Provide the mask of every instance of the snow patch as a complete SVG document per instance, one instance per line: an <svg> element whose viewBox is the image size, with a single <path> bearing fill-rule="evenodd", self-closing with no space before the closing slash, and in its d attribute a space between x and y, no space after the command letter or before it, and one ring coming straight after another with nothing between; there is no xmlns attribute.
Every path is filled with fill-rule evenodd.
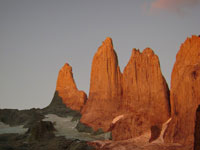
<svg viewBox="0 0 200 150"><path fill-rule="evenodd" d="M75 128L78 123L78 121L72 121L72 117L67 117L67 118L56 116L58 115L51 114L45 115L46 118L42 120L46 121L51 121L54 125L54 126L57 131L55 133L56 136L64 136L68 139L76 139L90 141L98 140L102 140L109 139L110 137L110 132L98 135L93 135L89 133L80 132Z"/></svg>
<svg viewBox="0 0 200 150"><path fill-rule="evenodd" d="M0 134L11 133L15 133L24 134L27 130L27 128L23 128L23 125L17 126L12 127L7 124L5 124L2 122L0 122Z"/></svg>

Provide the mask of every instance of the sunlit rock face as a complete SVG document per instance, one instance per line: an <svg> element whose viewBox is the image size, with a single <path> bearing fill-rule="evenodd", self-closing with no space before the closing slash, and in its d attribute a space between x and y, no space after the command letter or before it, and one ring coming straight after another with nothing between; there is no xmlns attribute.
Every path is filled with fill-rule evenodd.
<svg viewBox="0 0 200 150"><path fill-rule="evenodd" d="M164 139L165 139L165 142L175 142L183 144L193 144L194 142L195 115L197 107L200 103L200 37L196 36L192 36L191 38L187 38L185 42L181 46L179 51L176 56L176 61L174 65L171 77L171 81L170 100L171 105L172 119L166 131Z"/></svg>
<svg viewBox="0 0 200 150"><path fill-rule="evenodd" d="M131 57L128 63L123 72L122 83L123 94L122 97L122 107L121 112L126 115L122 120L118 121L112 131L112 136L114 140L120 140L132 138L140 135L146 132L153 126L160 126L166 121L167 121L170 115L169 96L169 90L166 82L161 72L160 68L159 59L150 48L146 48L141 54L139 50L133 49Z"/></svg>
<svg viewBox="0 0 200 150"><path fill-rule="evenodd" d="M89 97L85 106L83 109L82 114L81 122L88 125L92 127L96 130L96 129L101 128L106 132L109 128L113 118L114 118L120 109L121 101L122 90L121 87L121 76L120 69L118 65L118 59L116 54L113 48L112 39L110 38L106 38L98 49L93 58L91 71L90 86Z"/></svg>
<svg viewBox="0 0 200 150"><path fill-rule="evenodd" d="M76 86L74 79L73 80L72 67L68 64L66 63L60 70L58 76L56 90L56 92L57 90L59 95L62 99L64 104L65 102L66 106L74 110L81 111L82 108L85 103L87 98L86 94L82 91L79 91Z"/></svg>
<svg viewBox="0 0 200 150"><path fill-rule="evenodd" d="M142 53L135 49L132 51L132 55L127 65L124 70L123 75L120 72L118 64L117 56L113 48L112 40L111 38L107 38L98 49L93 59L92 65L90 87L89 97L86 104L81 112L82 114L81 122L92 127L96 130L101 128L105 131L112 130L112 139L117 140L128 139L142 134L151 128L151 126L161 126L166 121L167 121L170 115L169 98L169 89L163 76L160 69L159 59L150 48L145 49Z"/></svg>

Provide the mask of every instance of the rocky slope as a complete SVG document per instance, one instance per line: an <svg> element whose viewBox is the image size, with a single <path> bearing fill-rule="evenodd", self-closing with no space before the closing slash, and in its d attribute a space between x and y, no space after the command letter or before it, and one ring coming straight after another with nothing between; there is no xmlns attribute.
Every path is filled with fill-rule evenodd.
<svg viewBox="0 0 200 150"><path fill-rule="evenodd" d="M74 79L73 80L72 67L68 64L66 63L61 69L59 72L57 82L56 90L63 101L66 105L68 107L74 110L80 111L85 103L87 98L86 94L82 91L79 91L76 86Z"/></svg>
<svg viewBox="0 0 200 150"><path fill-rule="evenodd" d="M95 147L96 149L101 150L193 150L193 146L191 145L182 145L175 143L164 143L163 139L163 135L166 128L170 120L170 119L164 123L163 126L161 133L158 139L152 142L149 142L149 139L151 135L151 132L147 132L141 135L141 136L126 140L114 141L113 140L111 141L105 140L107 141L93 141L89 142L89 145L91 145ZM153 130L155 130L154 128Z"/></svg>
<svg viewBox="0 0 200 150"><path fill-rule="evenodd" d="M110 38L106 38L106 39L98 49L98 50L93 58L92 65L91 73L90 86L89 97L86 104L83 109L82 114L81 122L85 124L90 126L96 130L100 128L102 128L106 132L109 128L113 118L116 116L118 110L119 110L121 102L121 75L120 70L118 64L118 59L116 54L113 48L112 39Z"/></svg>
<svg viewBox="0 0 200 150"><path fill-rule="evenodd" d="M27 150L47 150L45 149L52 150L62 150L66 149L71 150L90 149L94 149L87 145L87 141L90 140L100 139L104 140L104 136L102 133L98 132L93 133L93 130L90 130L91 134L89 133L81 133L85 131L85 129L82 129L82 132L78 132L75 127L81 117L80 113L67 107L63 103L62 99L58 94L56 91L50 105L43 109L20 110L14 109L0 109L0 146L0 150L14 149ZM19 134L19 130L18 125L22 125L25 129ZM6 126L3 124L1 122L8 124L13 127ZM55 116L55 119L50 118L50 116ZM28 127L30 129L24 134ZM2 134L6 132L8 134ZM10 130L14 127L15 129Z"/></svg>
<svg viewBox="0 0 200 150"><path fill-rule="evenodd" d="M191 38L187 38L185 42L182 44L180 49L176 57L176 61L173 68L171 79L170 101L171 105L171 111L172 119L167 130L165 134L165 142L175 142L183 144L193 144L194 142L195 115L197 107L200 103L200 91L199 93L200 85L200 37L196 36L192 36Z"/></svg>

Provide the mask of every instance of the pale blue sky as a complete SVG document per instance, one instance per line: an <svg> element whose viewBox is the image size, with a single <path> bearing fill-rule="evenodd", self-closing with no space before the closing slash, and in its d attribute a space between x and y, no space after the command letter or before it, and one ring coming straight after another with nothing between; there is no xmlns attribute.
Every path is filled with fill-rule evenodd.
<svg viewBox="0 0 200 150"><path fill-rule="evenodd" d="M112 37L115 50L118 54L119 64L122 72L131 55L132 48L138 48L142 51L144 48L149 47L159 56L162 72L169 84L170 82L170 77L176 54L181 44L188 36L200 34L200 4L191 5L187 3L175 6L159 7L151 7L153 3L160 0L67 0L0 0L0 108L17 108L21 109L35 107L44 107L49 104L53 96L55 90L57 77L59 69L67 62L72 66L75 80L78 88L88 93L92 59L94 54L101 43L107 36ZM185 2L188 0L181 0ZM197 0L191 0L196 2Z"/></svg>

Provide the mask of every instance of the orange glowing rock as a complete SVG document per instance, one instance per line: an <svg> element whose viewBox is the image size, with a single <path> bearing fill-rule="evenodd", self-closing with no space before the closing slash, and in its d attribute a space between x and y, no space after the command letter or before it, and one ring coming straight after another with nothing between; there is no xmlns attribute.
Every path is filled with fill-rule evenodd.
<svg viewBox="0 0 200 150"><path fill-rule="evenodd" d="M169 96L169 90L166 82L161 72L158 56L154 54L153 50L147 48L140 54L139 50L133 49L131 57L128 63L123 72L122 85L123 92L122 99L122 109L121 113L126 115L123 120L118 121L112 131L112 136L114 140L122 140L132 138L140 135L149 130L153 126L161 126L164 122L168 120L170 115Z"/></svg>
<svg viewBox="0 0 200 150"><path fill-rule="evenodd" d="M106 132L109 128L113 118L119 110L121 102L121 76L120 69L118 65L118 59L116 53L113 48L112 39L110 38L106 38L106 39L98 49L98 50L93 58L91 73L90 86L89 97L85 106L83 109L82 114L81 122L88 125L92 127L96 130L100 128L102 128Z"/></svg>
<svg viewBox="0 0 200 150"><path fill-rule="evenodd" d="M163 123L168 120L170 114L169 99L169 91L165 80L161 72L158 58L151 49L147 48L141 54L138 50L133 50L132 55L122 75L119 68L118 63L117 55L113 48L112 40L111 38L107 38L98 49L93 59L92 65L90 87L89 97L82 111L82 115L81 122L91 127L96 130L101 128L105 131L112 130L112 136L114 140L128 139L129 138L140 135L145 131L156 125L159 126ZM140 125L141 121L143 125Z"/></svg>
<svg viewBox="0 0 200 150"><path fill-rule="evenodd" d="M81 110L85 103L87 98L86 94L82 91L79 91L76 86L74 79L73 80L72 67L68 64L66 63L61 69L59 72L57 81L56 92L57 90L59 95L62 99L64 104L65 102L66 106L74 110L81 111Z"/></svg>
<svg viewBox="0 0 200 150"><path fill-rule="evenodd" d="M171 77L171 81L170 100L171 105L172 119L166 131L164 139L165 139L165 142L175 142L183 144L193 144L194 142L195 115L197 107L200 103L200 90L199 92L200 86L200 37L196 36L192 36L191 38L187 38L185 42L181 46L179 51L176 56L176 61L174 65Z"/></svg>

